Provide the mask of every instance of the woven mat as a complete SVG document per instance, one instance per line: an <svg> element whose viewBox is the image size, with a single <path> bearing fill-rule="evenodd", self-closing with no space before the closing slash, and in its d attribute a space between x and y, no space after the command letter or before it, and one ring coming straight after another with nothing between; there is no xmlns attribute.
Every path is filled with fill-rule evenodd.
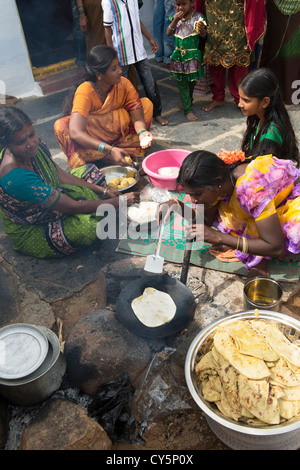
<svg viewBox="0 0 300 470"><path fill-rule="evenodd" d="M180 264L183 260L184 251L186 243L184 227L186 223L181 216L177 215L171 218L169 223L164 227L163 238L160 250L160 254L166 261ZM190 263L197 266L214 270L246 276L248 272L243 263L234 257L229 257L227 261L220 260L210 253L211 245L195 242L191 254ZM154 253L156 240L157 227L152 233L144 234L138 238L135 235L133 239L127 233L125 238L121 239L115 251L131 255L146 256ZM286 261L270 260L269 267L270 276L274 279L289 282L293 282L299 280L300 276L300 261L299 256L290 261L291 257ZM174 193L171 195L181 200L187 205L191 204L189 198L181 193Z"/></svg>

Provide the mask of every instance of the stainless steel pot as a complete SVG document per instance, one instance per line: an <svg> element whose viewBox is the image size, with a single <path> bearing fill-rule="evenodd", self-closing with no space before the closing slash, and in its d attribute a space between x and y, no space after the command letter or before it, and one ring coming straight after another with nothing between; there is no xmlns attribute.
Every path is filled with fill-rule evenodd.
<svg viewBox="0 0 300 470"><path fill-rule="evenodd" d="M66 361L60 350L60 343L56 334L47 328L40 326L39 328L45 335L49 343L48 353L45 359L39 368L32 373L24 377L16 379L0 379L0 394L12 404L23 406L33 406L42 402L54 393L60 386L64 375L66 371Z"/></svg>
<svg viewBox="0 0 300 470"><path fill-rule="evenodd" d="M204 413L210 427L217 437L229 447L235 450L295 450L300 448L300 418L295 420L291 420L279 425L261 426L257 427L239 423L223 415L210 403L203 399L195 381L194 370L198 352L208 338L220 324L236 321L238 319L251 319L256 318L253 309L222 318L212 323L202 330L194 339L189 348L186 359L185 366L185 375L188 388L194 400ZM295 340L300 339L300 322L291 317L273 311L259 310L259 318L278 324L284 333L293 335Z"/></svg>

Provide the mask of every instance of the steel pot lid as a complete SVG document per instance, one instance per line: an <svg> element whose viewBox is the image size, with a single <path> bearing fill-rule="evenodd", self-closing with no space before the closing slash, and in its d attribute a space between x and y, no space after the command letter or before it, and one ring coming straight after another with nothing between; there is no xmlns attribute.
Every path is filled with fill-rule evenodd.
<svg viewBox="0 0 300 470"><path fill-rule="evenodd" d="M24 377L30 374L40 367L47 355L49 346L48 340L45 334L36 326L27 324L12 324L0 329L0 378L7 379L16 379Z"/></svg>

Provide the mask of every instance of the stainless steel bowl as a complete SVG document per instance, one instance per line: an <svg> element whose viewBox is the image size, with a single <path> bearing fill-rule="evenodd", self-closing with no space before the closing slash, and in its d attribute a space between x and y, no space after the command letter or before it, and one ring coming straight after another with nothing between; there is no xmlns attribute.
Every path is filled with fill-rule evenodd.
<svg viewBox="0 0 300 470"><path fill-rule="evenodd" d="M213 404L206 401L201 395L196 383L194 371L197 358L201 349L208 338L220 324L236 321L238 319L252 319L256 318L253 310L249 310L222 318L212 323L202 330L194 339L189 348L186 359L185 366L185 375L188 388L197 405L201 408L204 413L210 427L217 437L229 447L236 450L295 450L300 448L300 418L289 420L282 424L261 426L257 427L237 422L223 415ZM278 324L280 329L287 335L292 335L296 341L300 338L300 322L291 317L276 312L264 310L259 310L259 318Z"/></svg>
<svg viewBox="0 0 300 470"><path fill-rule="evenodd" d="M265 310L270 310L280 312L281 310L283 290L279 283L275 280L270 278L262 278L257 277L249 280L244 287L244 308L249 309L262 308Z"/></svg>
<svg viewBox="0 0 300 470"><path fill-rule="evenodd" d="M105 175L107 185L114 178L119 177L123 178L127 173L129 170L133 170L135 174L135 182L125 188L121 189L118 190L122 192L126 191L134 186L139 181L140 177L139 173L136 168L129 166L120 166L116 165L114 166L110 166L102 168L101 169L102 174Z"/></svg>

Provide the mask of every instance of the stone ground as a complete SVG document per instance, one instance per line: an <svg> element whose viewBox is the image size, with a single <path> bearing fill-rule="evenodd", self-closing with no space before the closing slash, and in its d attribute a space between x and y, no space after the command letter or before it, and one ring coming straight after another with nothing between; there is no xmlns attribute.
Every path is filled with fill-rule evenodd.
<svg viewBox="0 0 300 470"><path fill-rule="evenodd" d="M121 287L141 273L144 259L116 253L117 240L105 240L86 250L65 259L55 260L38 260L15 253L12 249L8 238L1 230L0 245L1 262L0 267L0 300L1 306L0 327L12 323L23 322L41 325L58 332L61 325L63 341L67 338L76 321L100 308L106 307L114 312L115 301L107 296L103 290L103 283L117 282ZM201 107L210 100L210 96L195 98L195 112L198 117L198 122L188 122L178 108L179 100L176 84L168 79L168 69L152 60L153 72L158 83L163 103L163 115L169 119L169 126L161 127L155 121L151 129L156 139L150 152L166 148L181 148L191 150L202 148L216 152L223 148L230 150L239 148L245 127L245 119L228 94L226 104L208 114ZM172 412L159 412L143 433L144 444L114 444L114 449L141 450L223 450L227 448L210 430L202 413L191 403L187 410L179 407ZM187 284L201 307L200 312L203 326L228 312L237 312L243 310L243 285L245 277L190 266ZM61 104L68 91L63 91L47 96L22 100L16 105L26 111L33 120L40 137L47 143L55 159L65 169L66 159L60 150L53 132L53 123L60 116ZM300 319L299 280L295 282L282 282L284 292L282 312ZM187 332L183 332L180 341L185 344L179 351L186 352L190 343L197 332L193 321ZM288 107L298 138L300 133L299 106ZM174 276L180 277L181 266L165 262L164 270ZM161 341L160 346L179 344L178 336L172 340ZM184 377L183 369L179 374Z"/></svg>

